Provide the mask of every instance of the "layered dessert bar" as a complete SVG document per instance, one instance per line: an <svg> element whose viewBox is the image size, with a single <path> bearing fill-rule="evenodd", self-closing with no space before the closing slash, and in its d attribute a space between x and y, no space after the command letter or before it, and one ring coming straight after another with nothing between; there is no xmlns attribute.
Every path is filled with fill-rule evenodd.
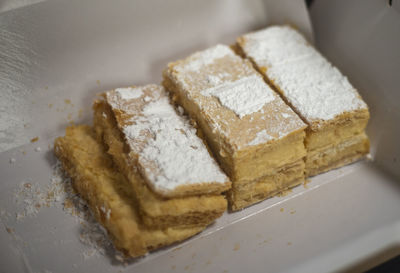
<svg viewBox="0 0 400 273"><path fill-rule="evenodd" d="M142 218L145 224L149 226L163 227L176 226L186 227L207 225L220 216L226 210L227 202L221 192L228 190L231 184L229 180L210 155L205 145L196 134L196 130L190 125L188 119L177 113L171 104L163 87L156 85L149 85L141 87L122 88L107 92L103 95L104 99L94 103L94 126L99 140L105 144L107 150L120 170L128 178L137 197Z"/></svg>
<svg viewBox="0 0 400 273"><path fill-rule="evenodd" d="M233 52L230 47L223 45L219 45L194 54L185 59L170 63L163 74L164 79L163 84L171 93L174 101L183 107L188 114L196 121L213 153L222 167L231 179L232 183L232 189L229 194L230 206L232 210L237 210L260 201L277 193L299 184L304 181L304 166L303 157L307 154L303 144L306 126L293 110L268 86L249 61L242 59Z"/></svg>
<svg viewBox="0 0 400 273"><path fill-rule="evenodd" d="M308 125L305 142L307 152L307 156L305 160L307 176L311 176L352 162L366 155L369 151L369 140L364 131L369 119L369 111L367 106L353 86L349 83L348 79L344 76L315 49L309 44L303 36L294 29L288 26L273 26L262 30L247 34L237 39L237 47L240 53L249 58L269 83L275 87L282 97L301 117Z"/></svg>
<svg viewBox="0 0 400 273"><path fill-rule="evenodd" d="M116 248L122 251L125 255L134 257L144 255L150 250L174 243L185 239L196 234L205 228L200 226L188 228L149 228L142 223L136 198L132 188L124 176L116 169L110 156L105 152L103 144L99 143L96 139L94 130L90 126L81 125L66 128L66 136L57 138L55 142L55 153L62 163L63 167L73 180L73 185L77 192L86 200L95 217L107 230Z"/></svg>

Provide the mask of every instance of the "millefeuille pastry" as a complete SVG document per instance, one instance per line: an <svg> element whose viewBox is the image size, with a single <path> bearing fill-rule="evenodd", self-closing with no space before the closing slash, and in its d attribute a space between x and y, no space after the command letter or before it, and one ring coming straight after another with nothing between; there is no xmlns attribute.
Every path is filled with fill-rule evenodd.
<svg viewBox="0 0 400 273"><path fill-rule="evenodd" d="M296 114L265 82L249 61L244 60L235 54L228 46L218 45L194 54L185 59L171 63L163 74L164 79L163 84L172 94L173 100L184 108L187 113L196 121L215 156L232 181L232 189L228 194L231 210L241 209L303 182L304 178L304 162L303 157L307 154L304 145L304 130L306 126Z"/></svg>
<svg viewBox="0 0 400 273"><path fill-rule="evenodd" d="M309 44L303 36L294 29L288 26L273 26L262 30L247 34L237 39L237 47L240 53L250 59L258 70L264 75L266 80L273 85L283 98L301 117L308 124L305 141L307 156L305 160L307 176L311 176L352 162L366 155L369 151L369 140L364 131L369 119L369 109L356 90L342 74L333 66L316 50Z"/></svg>
<svg viewBox="0 0 400 273"><path fill-rule="evenodd" d="M205 145L197 135L196 131L185 117L176 112L162 86L154 85L149 85L141 87L119 88L103 94L104 99L94 103L94 126L100 141L104 142L109 153L120 170L129 180L138 200L140 210L144 223L151 227L167 227L174 226L187 227L208 225L221 215L225 211L227 206L225 197L221 193L228 190L232 184L210 155Z"/></svg>
<svg viewBox="0 0 400 273"><path fill-rule="evenodd" d="M87 200L89 206L95 217L107 230L116 248L122 251L125 255L134 257L143 255L151 250L183 240L203 230L206 226L199 226L187 228L172 227L164 228L150 228L143 224L139 211L139 205L132 187L123 174L118 171L111 158L106 152L102 143L97 142L94 130L90 126L80 125L66 128L66 136L57 138L55 142L55 152L65 170L73 180L73 186L82 197Z"/></svg>
<svg viewBox="0 0 400 273"><path fill-rule="evenodd" d="M280 193L303 182L305 178L355 161L369 152L369 140L364 131L369 119L368 107L348 80L319 53L293 28L286 26L275 26L239 37L235 46L218 45L193 54L185 59L170 63L163 73L163 87L158 85L120 88L103 93L102 98L94 102L94 126L71 126L66 129L66 135L55 140L55 152L67 173L72 177L75 189L87 201L97 220L106 228L116 247L129 256L135 257L143 255L149 251L190 237L201 231L224 213L227 207L226 192L231 210L238 210ZM210 154L209 149L216 158L224 173Z"/></svg>

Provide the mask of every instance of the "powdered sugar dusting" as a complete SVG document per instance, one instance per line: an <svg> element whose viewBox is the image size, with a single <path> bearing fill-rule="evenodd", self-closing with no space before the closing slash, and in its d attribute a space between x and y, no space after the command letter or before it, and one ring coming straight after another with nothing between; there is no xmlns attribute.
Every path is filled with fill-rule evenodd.
<svg viewBox="0 0 400 273"><path fill-rule="evenodd" d="M270 141L270 140L274 138L268 134L267 134L266 130L262 130L256 134L256 136L253 140L248 143L248 145L252 145L250 146L256 145Z"/></svg>
<svg viewBox="0 0 400 273"><path fill-rule="evenodd" d="M289 109L287 109L287 113L275 111L272 115L267 117L268 120L274 117L278 119L280 122L274 124L274 126L268 126L268 130L264 129L256 133L256 136L252 140L247 143L247 145L252 146L261 144L269 142L273 140L277 140L287 136L295 130L300 128L305 125L301 120L301 119L296 116L296 114ZM276 107L281 107L285 103L280 99L276 101Z"/></svg>
<svg viewBox="0 0 400 273"><path fill-rule="evenodd" d="M264 82L262 78L257 75L254 75L242 78L234 82L227 82L212 88L201 91L201 95L207 96L212 95L218 98L222 105L235 112L240 118L258 111L267 103L272 101L275 97L273 92L269 86Z"/></svg>
<svg viewBox="0 0 400 273"><path fill-rule="evenodd" d="M192 56L170 65L166 75L183 91L179 91L201 109L196 115L204 115L213 134L224 141L232 150L239 150L246 146L264 143L283 137L306 126L294 112L270 87L248 61L244 60L237 55L233 54L220 59L209 60L206 66L201 66L195 71L184 71L183 66L194 60ZM266 135L261 134L256 139L256 135L264 129ZM232 51L229 47L225 46L227 51ZM232 111L223 111L225 107ZM209 99L210 95L217 99Z"/></svg>
<svg viewBox="0 0 400 273"><path fill-rule="evenodd" d="M121 99L125 100L136 99L142 96L143 94L142 90L139 88L135 88L129 87L127 88L119 88L115 89L115 92L119 95Z"/></svg>
<svg viewBox="0 0 400 273"><path fill-rule="evenodd" d="M277 86L281 89L287 99L303 117L309 123L320 120L329 120L345 112L368 108L365 102L361 99L353 86L349 83L348 79L344 76L334 67L319 53L311 46L307 42L297 31L287 26L274 26L258 32L248 34L244 36L245 42L242 46L245 53L249 57L260 67L267 67L266 75Z"/></svg>
<svg viewBox="0 0 400 273"><path fill-rule="evenodd" d="M178 72L191 71L195 71L199 69L201 67L211 63L215 60L223 57L227 55L235 56L232 50L228 47L224 45L219 44L215 46L203 51L195 53L189 58L189 62L187 62L184 66L180 67L179 68Z"/></svg>
<svg viewBox="0 0 400 273"><path fill-rule="evenodd" d="M207 81L209 84L216 85L220 84L222 81L221 77L220 77L216 75L207 75Z"/></svg>
<svg viewBox="0 0 400 273"><path fill-rule="evenodd" d="M174 190L178 186L201 183L214 182L224 183L228 181L225 175L211 157L202 141L197 137L195 128L191 127L188 120L178 114L170 103L163 88L152 84L152 88L146 87L154 93L153 99L148 102L141 101L136 103L124 107L125 114L132 115L128 121L132 123L123 127L122 129L132 150L139 155L138 162L140 167L139 169L153 186L157 190L165 192ZM114 101L119 99L110 92L107 93L107 100L114 110L119 109L115 107L124 103ZM142 110L138 110L138 105L143 105Z"/></svg>

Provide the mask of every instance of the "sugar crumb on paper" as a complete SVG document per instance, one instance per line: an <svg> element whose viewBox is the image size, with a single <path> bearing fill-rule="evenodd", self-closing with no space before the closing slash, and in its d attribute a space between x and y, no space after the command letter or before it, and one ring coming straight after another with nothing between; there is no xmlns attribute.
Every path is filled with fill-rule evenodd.
<svg viewBox="0 0 400 273"><path fill-rule="evenodd" d="M10 235L16 233L17 227L22 225L30 218L36 217L41 213L45 213L44 209L53 207L58 208L68 215L73 216L78 225L79 235L78 240L85 246L81 256L85 260L94 257L109 255L117 256L124 261L123 256L116 251L107 235L106 231L95 219L88 207L87 203L74 191L71 179L64 176L60 163L58 162L53 168L53 172L49 179L49 183L44 186L30 179L22 180L15 188L12 198L16 208L13 212L2 209L0 211L0 218L5 224L7 221L6 230ZM62 244L64 243L61 239L58 243ZM55 230L50 231L53 235ZM25 245L29 242L23 242Z"/></svg>

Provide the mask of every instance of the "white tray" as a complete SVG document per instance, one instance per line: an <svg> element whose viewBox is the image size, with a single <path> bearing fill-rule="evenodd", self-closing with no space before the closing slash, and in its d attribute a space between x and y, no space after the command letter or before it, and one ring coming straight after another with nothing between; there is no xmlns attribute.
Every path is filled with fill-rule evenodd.
<svg viewBox="0 0 400 273"><path fill-rule="evenodd" d="M308 185L295 188L291 194L283 197L275 197L237 213L226 214L202 233L182 243L153 252L144 258L131 261L124 265L115 259L113 250L108 246L102 248L89 240L90 245L82 243L80 238L86 231L79 219L62 210L62 200L51 202L50 207L33 208L32 217L20 215L33 204L23 203L34 199L21 196L26 190L21 184L29 183L44 193L52 182L55 159L51 149L54 137L62 134L71 118L76 122L91 121L90 105L96 93L115 87L127 85L160 82L162 70L168 62L183 57L196 50L218 43L232 43L238 35L272 23L290 22L296 24L311 39L312 33L303 1L216 1L113 1L48 1L0 14L0 104L2 112L0 118L1 139L0 168L1 179L0 190L0 242L1 246L0 271L13 272L265 272L325 272L367 269L400 253L400 220L399 147L395 143L400 137L399 94L395 91L400 82L387 71L399 71L398 55L393 54L400 44L394 33L400 26L392 17L392 10L383 3L372 1L363 9L354 4L355 11L328 1L317 1L312 11L316 42L323 52L348 75L370 106L372 116L369 128L374 161L364 161L314 177ZM364 15L375 19L369 21L369 31L358 31ZM389 39L384 50L378 50L384 37ZM40 140L30 144L30 139L37 136ZM360 47L367 39L369 47ZM386 62L377 62L380 56ZM84 221L91 228L97 227Z"/></svg>

